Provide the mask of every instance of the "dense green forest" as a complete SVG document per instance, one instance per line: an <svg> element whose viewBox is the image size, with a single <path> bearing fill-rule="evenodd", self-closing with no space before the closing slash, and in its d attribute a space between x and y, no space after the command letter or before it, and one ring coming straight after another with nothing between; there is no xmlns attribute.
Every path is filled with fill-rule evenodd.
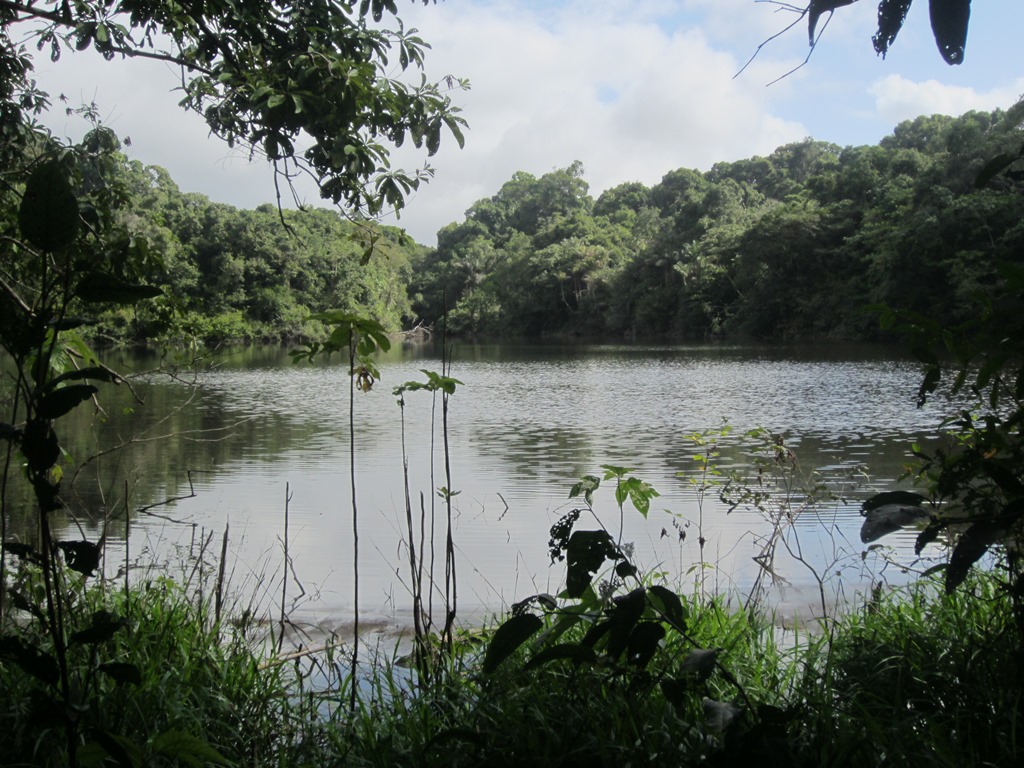
<svg viewBox="0 0 1024 768"><path fill-rule="evenodd" d="M212 341L293 338L317 331L303 322L308 313L329 309L364 312L392 330L421 323L435 326L448 308L450 330L460 334L773 339L869 339L878 336L877 320L861 308L879 302L960 322L972 315L978 294L996 279L994 260L1019 261L1024 250L1024 196L1006 193L1015 181L1004 176L977 190L974 179L991 158L1020 147L1021 127L999 112L925 117L902 123L876 146L841 147L812 139L781 147L769 156L715 164L709 171L673 169L654 187L628 181L592 198L580 162L538 177L518 172L492 197L475 202L463 220L441 228L435 250L413 244L398 228L357 225L326 209L280 212L270 204L248 212L180 191L164 170L127 161L123 169L131 191L133 225L162 257L164 296L145 309L108 317L102 332L121 338L149 340L176 326L176 334Z"/></svg>
<svg viewBox="0 0 1024 768"><path fill-rule="evenodd" d="M708 172L674 169L651 189L639 183L622 183L592 200L579 163L539 177L519 172L492 197L473 204L463 221L440 230L437 248L416 264L415 311L430 323L440 317L446 296L453 330L489 334L669 335L682 338L741 337L764 339L871 338L878 322L860 309L875 302L944 316L953 323L972 315L977 293L995 279L994 259L1018 261L1022 253L1024 197L1006 194L1006 185L975 190L977 173L993 155L1020 147L1020 130L999 111L958 117L930 116L902 123L877 146L842 147L813 140L782 146L769 156L715 164Z"/></svg>
<svg viewBox="0 0 1024 768"><path fill-rule="evenodd" d="M335 211L319 208L281 211L269 204L248 211L213 202L201 194L181 192L163 168L126 161L120 169L130 203L126 212L128 228L144 237L154 261L154 282L162 287L165 294L144 305L106 314L96 333L105 338L138 341L253 341L295 338L318 330L306 320L310 313L330 308L361 312L396 330L412 315L406 287L411 279L410 260L419 248L398 229L348 221Z"/></svg>

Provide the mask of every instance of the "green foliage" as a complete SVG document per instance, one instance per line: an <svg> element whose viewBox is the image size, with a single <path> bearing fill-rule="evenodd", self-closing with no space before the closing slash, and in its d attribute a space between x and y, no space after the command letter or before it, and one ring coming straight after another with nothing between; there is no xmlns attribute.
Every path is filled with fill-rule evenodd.
<svg viewBox="0 0 1024 768"><path fill-rule="evenodd" d="M257 764L295 749L297 725L288 721L291 678L279 665L265 665L257 643L245 634L245 628L221 628L210 621L212 606L194 600L169 579L160 579L142 584L128 593L73 583L67 629L71 638L66 652L70 675L80 683L75 705L81 735L74 758L69 758L66 742L54 727L63 719L59 710L47 709L49 700L58 700L59 671L53 640L40 623L8 620L0 646L0 680L5 691L4 728L0 738L6 764L59 765L76 758L81 765L212 765ZM24 565L19 571L14 594L27 595L43 588L40 571Z"/></svg>
<svg viewBox="0 0 1024 768"><path fill-rule="evenodd" d="M977 294L1000 280L991 256L1020 264L1022 197L1011 193L1023 143L1019 108L957 117L927 116L902 123L876 147L846 147L810 140L780 147L768 156L718 163L705 173L684 169L670 171L652 189L632 182L606 191L596 202L589 199L578 163L539 178L518 172L492 197L475 202L463 220L439 231L437 249L414 256L413 311L429 324L449 312L451 331L462 334L669 336L677 338L833 339L888 339L861 309L876 302L924 314L939 305L955 324L975 315ZM980 189L974 181L982 170L993 183Z"/></svg>
<svg viewBox="0 0 1024 768"><path fill-rule="evenodd" d="M401 209L407 196L432 174L429 168L411 172L390 168L390 150L409 140L429 156L436 154L445 131L462 146L464 121L446 93L457 84L450 76L440 83L407 84L410 73L423 71L426 43L397 19L397 31L382 26L383 15L398 17L396 3L318 0L289 7L266 1L239 4L222 0L189 5L172 2L75 2L51 8L20 0L5 4L0 21L0 88L6 132L13 134L27 123L26 113L46 108L47 100L30 79L34 61L19 40L29 37L54 60L71 51L94 49L106 59L140 57L166 62L182 70L182 106L203 116L213 134L271 160L280 181L288 182L299 172L309 173L318 183L322 198L374 216L385 208Z"/></svg>
<svg viewBox="0 0 1024 768"><path fill-rule="evenodd" d="M935 396L944 380L951 378L946 390L961 401L958 411L943 423L949 434L947 444L931 452L918 451L917 476L928 496L894 501L888 493L865 503L866 529L881 514L879 508L893 515L892 530L922 520L928 521L914 548L919 553L932 542L948 544L951 554L945 569L945 588L950 593L962 586L972 568L990 552L1005 581L1017 621L1024 628L1024 567L1019 554L1024 535L1024 443L1021 439L1021 425L1024 421L1024 333L1020 310L1024 300L1024 271L1018 250L1007 249L997 240L982 251L992 278L976 286L974 315L960 323L887 307L880 308L882 324L903 334L925 367L917 398L920 407ZM1012 163L999 158L982 169L978 184L1000 185L1002 195L1018 203L1024 198L1019 179L1012 175ZM976 203L989 189L961 193Z"/></svg>
<svg viewBox="0 0 1024 768"><path fill-rule="evenodd" d="M323 324L308 320L311 314L336 309L369 315L392 331L399 329L412 314L405 287L409 276L409 258L417 249L399 230L364 223L357 225L328 210L280 211L267 205L248 211L214 203L199 195L180 193L162 169L124 162L118 169L132 190L130 217L134 229L159 245L165 256L164 269L155 277L167 296L130 315L106 313L95 333L123 340L216 343L227 341L288 341L319 335ZM362 264L370 248L374 258Z"/></svg>

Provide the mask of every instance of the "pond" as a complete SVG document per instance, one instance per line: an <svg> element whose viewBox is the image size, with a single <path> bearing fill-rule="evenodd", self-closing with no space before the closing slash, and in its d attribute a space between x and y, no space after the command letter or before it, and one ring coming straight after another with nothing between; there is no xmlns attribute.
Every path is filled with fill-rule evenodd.
<svg viewBox="0 0 1024 768"><path fill-rule="evenodd" d="M790 530L802 558L780 547L771 565L776 603L782 613L815 611L819 576L827 579L830 600L870 586L875 580L905 578L887 559L912 562L912 532L891 536L880 550L861 545L859 502L873 492L894 487L910 457L911 444L937 440L940 408L914 408L920 367L887 348L816 346L547 344L459 342L452 347L451 376L461 381L449 403L448 430L459 614L466 621L482 620L530 594L560 591L565 565L549 563L549 527L582 500L569 498L569 488L584 475L601 475L603 464L624 467L659 491L646 519L627 502L621 524L645 573L662 572L685 588L704 586L742 596L767 572L755 561L772 529L761 511L740 507L730 512L717 493L725 478L701 475L700 447L686 436L731 425L732 433L719 444L714 468L742 472L751 488L759 482L744 432L761 426L781 436L783 460L768 472L785 470L799 515ZM187 578L199 560L212 572L228 527L228 575L235 594L268 612L281 601L285 535L289 546L285 602L294 620L333 629L347 625L353 612L352 503L349 440L349 381L346 362L293 366L284 348L230 351L205 360L194 370L140 376L133 385L143 404L110 389L103 393L104 414L61 426L74 464L95 457L64 481L77 514L66 522L66 537L106 537L108 572L126 561L148 563ZM382 380L369 392L355 392L353 422L359 531L361 616L382 627L410 623L403 455L407 456L412 509L438 515L435 543L439 579L443 573L444 462L440 403L427 392L408 392L403 414L391 389L442 367L437 344L400 344L378 360ZM621 522L611 489L603 486L594 497L594 509L604 525L617 536ZM121 370L145 371L159 360L119 350L107 363ZM800 489L821 482L841 497L802 508ZM767 504L777 513L784 498L777 493ZM699 493L707 479L720 484Z"/></svg>

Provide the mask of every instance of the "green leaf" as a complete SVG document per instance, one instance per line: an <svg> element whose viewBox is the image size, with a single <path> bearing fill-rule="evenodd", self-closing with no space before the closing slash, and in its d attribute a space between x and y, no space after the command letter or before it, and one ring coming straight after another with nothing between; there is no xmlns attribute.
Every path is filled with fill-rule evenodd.
<svg viewBox="0 0 1024 768"><path fill-rule="evenodd" d="M593 495L600 485L601 479L592 475L582 476L582 479L571 487L569 494L569 498L574 498L578 496L582 493L587 503L592 505L593 499Z"/></svg>
<svg viewBox="0 0 1024 768"><path fill-rule="evenodd" d="M182 731L172 730L160 734L153 739L151 746L152 751L172 761L179 761L198 768L212 762L221 765L231 765L229 761L207 742L197 737Z"/></svg>
<svg viewBox="0 0 1024 768"><path fill-rule="evenodd" d="M613 465L601 465L601 468L605 470L604 480L607 480L615 478L623 478L636 470L633 468L625 467L621 467Z"/></svg>
<svg viewBox="0 0 1024 768"><path fill-rule="evenodd" d="M483 664L483 672L488 673L493 672L501 663L519 648L543 626L543 621L534 614L524 613L505 621L495 632L488 647Z"/></svg>
<svg viewBox="0 0 1024 768"><path fill-rule="evenodd" d="M50 161L37 166L29 178L19 210L19 227L23 236L33 245L43 251L58 251L71 243L77 234L80 223L78 203L70 184L65 170L58 161Z"/></svg>
<svg viewBox="0 0 1024 768"><path fill-rule="evenodd" d="M53 420L60 417L71 411L82 402L92 397L98 390L95 386L84 384L75 384L58 388L48 393L39 400L37 407L37 414L40 418Z"/></svg>
<svg viewBox="0 0 1024 768"><path fill-rule="evenodd" d="M651 499L658 497L660 495L652 486L636 477L631 477L621 482L620 490L627 494L634 507L638 510L645 519L648 515Z"/></svg>
<svg viewBox="0 0 1024 768"><path fill-rule="evenodd" d="M720 648L715 648L711 649L696 649L690 652L687 657L680 666L681 671L696 675L699 682L703 682L707 680L714 671L717 658L722 649Z"/></svg>

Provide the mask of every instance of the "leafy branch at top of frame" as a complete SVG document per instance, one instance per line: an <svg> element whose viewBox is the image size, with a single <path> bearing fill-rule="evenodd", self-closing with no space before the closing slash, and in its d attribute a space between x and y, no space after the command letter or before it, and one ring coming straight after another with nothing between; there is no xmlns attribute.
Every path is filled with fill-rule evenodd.
<svg viewBox="0 0 1024 768"><path fill-rule="evenodd" d="M92 48L105 58L145 58L180 66L182 107L200 114L217 137L267 158L289 185L298 174L308 174L317 182L321 196L353 212L378 215L388 208L399 212L409 194L432 175L428 167L409 172L391 167L391 150L410 140L429 157L437 153L445 132L463 147L465 122L446 92L469 84L452 77L412 84L409 77L395 78L391 73L423 71L427 43L398 19L398 5L392 0L317 0L288 4L256 0L244 3L215 0L200 3L120 1L41 4L30 0L0 0L0 29L7 38L19 25L54 62L65 54ZM31 90L32 55L19 56L19 65L0 73L0 91L15 94ZM381 23L387 13L395 18L397 29L385 29ZM7 98L14 114L21 113L16 99Z"/></svg>

